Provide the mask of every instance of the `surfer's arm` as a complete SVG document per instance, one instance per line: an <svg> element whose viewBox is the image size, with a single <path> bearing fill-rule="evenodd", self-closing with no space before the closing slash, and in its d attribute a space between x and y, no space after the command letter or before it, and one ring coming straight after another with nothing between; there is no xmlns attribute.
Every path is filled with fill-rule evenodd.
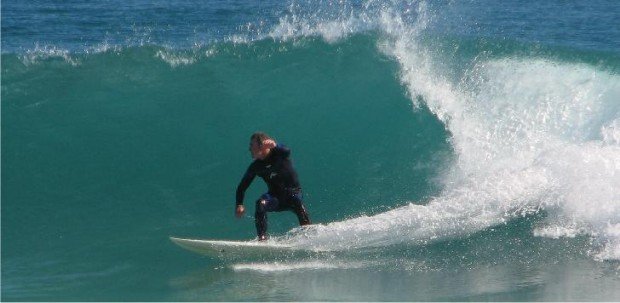
<svg viewBox="0 0 620 303"><path fill-rule="evenodd" d="M256 174L253 169L253 168L252 164L248 169L244 175L237 188L236 193L236 206L243 205L243 204L245 192L252 182L256 175Z"/></svg>

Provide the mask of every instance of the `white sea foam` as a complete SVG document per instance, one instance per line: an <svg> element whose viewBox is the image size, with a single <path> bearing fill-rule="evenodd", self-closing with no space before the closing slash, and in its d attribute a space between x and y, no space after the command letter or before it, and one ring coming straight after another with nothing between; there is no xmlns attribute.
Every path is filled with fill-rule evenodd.
<svg viewBox="0 0 620 303"><path fill-rule="evenodd" d="M620 118L614 120L606 125L602 126L601 129L601 134L603 138L603 142L606 144L611 145L620 145Z"/></svg>
<svg viewBox="0 0 620 303"><path fill-rule="evenodd" d="M330 21L314 23L304 18L298 19L296 15L287 15L281 19L277 26L274 27L268 34L268 36L274 39L289 40L300 37L307 36L320 36L327 42L334 42L348 36L353 33L358 32L363 28L366 28L367 23L364 23L363 19L353 15L343 20Z"/></svg>
<svg viewBox="0 0 620 303"><path fill-rule="evenodd" d="M369 266L371 262L337 261L329 260L321 261L317 260L311 261L297 261L291 262L275 262L253 263L241 263L232 265L232 269L236 271L247 271L270 272L285 272L302 270L314 270L337 269L348 269L361 268Z"/></svg>
<svg viewBox="0 0 620 303"><path fill-rule="evenodd" d="M123 48L122 46L113 44L109 42L106 40L99 44L87 48L83 51L87 54L96 54L110 52L120 52Z"/></svg>
<svg viewBox="0 0 620 303"><path fill-rule="evenodd" d="M535 236L541 237L545 237L555 239L564 238L573 238L581 234L585 234L585 230L572 226L547 225L547 226L540 228L536 228L533 232Z"/></svg>
<svg viewBox="0 0 620 303"><path fill-rule="evenodd" d="M184 55L177 52L160 50L154 56L161 59L167 63L172 67L176 67L184 65L189 65L195 63L196 59L196 55Z"/></svg>
<svg viewBox="0 0 620 303"><path fill-rule="evenodd" d="M377 46L401 65L400 79L407 88L415 107L421 101L443 122L452 135L452 143L457 156L453 169L445 175L445 191L424 206L413 204L370 217L362 217L313 227L291 233L278 240L318 250L335 250L402 243L419 243L467 235L543 209L549 214L548 225L535 230L534 235L555 238L585 234L594 238L592 254L596 259L619 259L620 239L620 143L620 76L583 64L557 62L545 59L529 58L477 59L461 81L450 80L442 70L437 53L419 44L419 37L431 20L424 1L406 2L415 10L399 10L397 5L375 5L371 0L365 12L320 20L315 14L307 18L294 15L283 18L270 34L275 37L286 38L307 35L319 35L329 42L348 36L349 32L364 29L378 30L385 37Z"/></svg>
<svg viewBox="0 0 620 303"><path fill-rule="evenodd" d="M76 58L71 55L69 50L64 49L49 45L41 46L37 44L34 49L28 50L21 56L21 60L24 65L32 65L44 60L58 58L73 66L78 66L81 62Z"/></svg>

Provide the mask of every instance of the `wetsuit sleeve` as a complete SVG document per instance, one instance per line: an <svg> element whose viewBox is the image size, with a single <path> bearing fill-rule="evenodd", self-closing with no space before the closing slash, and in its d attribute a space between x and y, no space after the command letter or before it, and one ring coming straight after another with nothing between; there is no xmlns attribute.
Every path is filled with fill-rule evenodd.
<svg viewBox="0 0 620 303"><path fill-rule="evenodd" d="M278 153L279 154L283 157L281 158L288 158L291 152L291 150L287 147L285 145L281 144L278 143L275 148Z"/></svg>
<svg viewBox="0 0 620 303"><path fill-rule="evenodd" d="M243 205L243 203L245 192L249 186L252 182L256 175L256 174L253 168L253 165L250 165L239 184L237 188L236 195L236 205Z"/></svg>

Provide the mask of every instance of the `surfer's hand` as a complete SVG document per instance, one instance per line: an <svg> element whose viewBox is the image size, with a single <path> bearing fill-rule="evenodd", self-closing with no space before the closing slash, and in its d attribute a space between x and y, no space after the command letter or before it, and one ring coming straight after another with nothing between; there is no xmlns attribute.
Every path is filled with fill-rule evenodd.
<svg viewBox="0 0 620 303"><path fill-rule="evenodd" d="M237 216L235 217L242 218L245 212L245 209L243 205L238 205L236 208L235 214Z"/></svg>

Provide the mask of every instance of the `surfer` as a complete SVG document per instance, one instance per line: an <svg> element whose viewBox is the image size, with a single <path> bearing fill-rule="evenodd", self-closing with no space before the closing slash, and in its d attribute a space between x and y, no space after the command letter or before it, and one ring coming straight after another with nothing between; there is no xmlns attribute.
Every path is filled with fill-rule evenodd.
<svg viewBox="0 0 620 303"><path fill-rule="evenodd" d="M311 224L308 214L302 200L302 193L297 174L290 159L291 150L282 144L278 144L266 134L261 132L256 132L251 136L249 148L251 155L254 160L249 166L238 186L236 193L236 216L240 218L245 212L243 201L246 190L257 175L263 179L268 187L268 192L264 194L256 201L255 222L259 241L267 240L267 212L293 211L297 215L300 226Z"/></svg>

